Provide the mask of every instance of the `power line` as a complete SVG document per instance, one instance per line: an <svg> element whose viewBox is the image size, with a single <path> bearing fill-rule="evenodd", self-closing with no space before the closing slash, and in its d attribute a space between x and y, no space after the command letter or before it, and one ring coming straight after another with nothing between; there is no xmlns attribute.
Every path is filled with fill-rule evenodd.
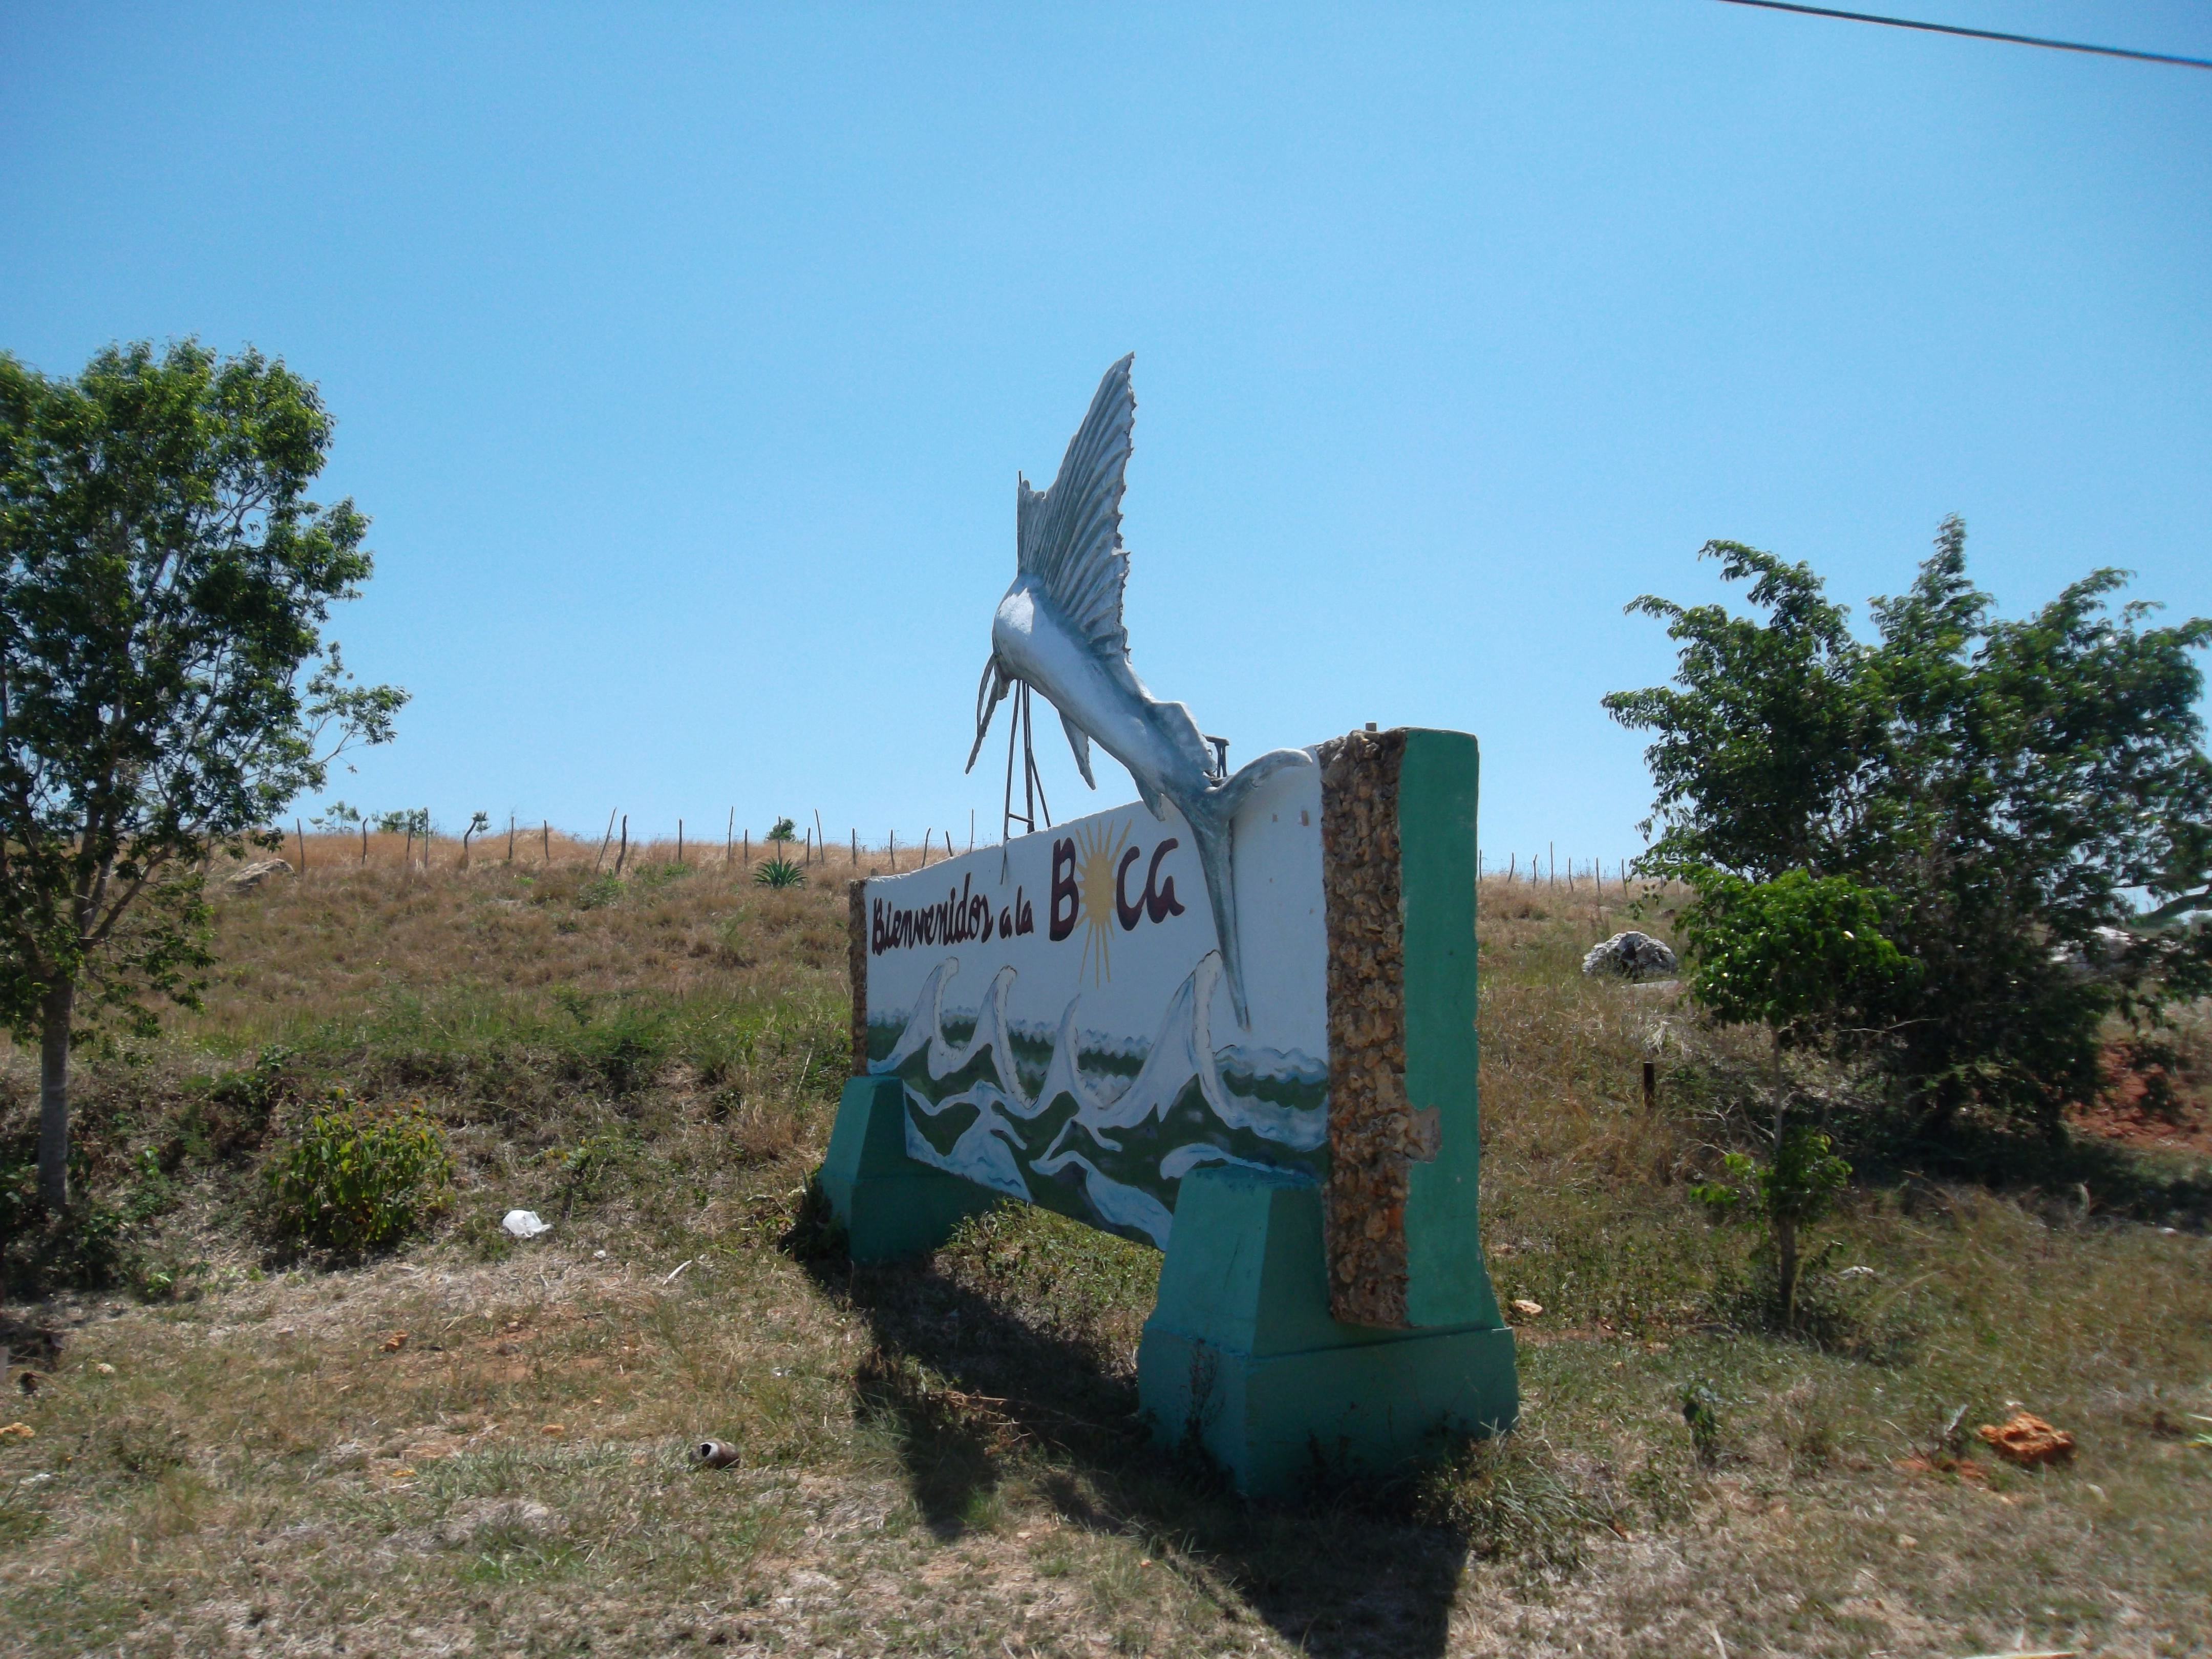
<svg viewBox="0 0 2212 1659"><path fill-rule="evenodd" d="M1791 3L1788 0L1723 0L1723 3L1828 18L1857 21L1920 31L2129 59L2212 70L2212 60L1948 25Z"/></svg>

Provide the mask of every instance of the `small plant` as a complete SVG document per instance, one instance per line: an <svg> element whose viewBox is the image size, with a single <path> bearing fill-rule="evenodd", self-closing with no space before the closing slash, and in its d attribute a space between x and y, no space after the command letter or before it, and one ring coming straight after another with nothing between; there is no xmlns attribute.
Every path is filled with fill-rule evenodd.
<svg viewBox="0 0 2212 1659"><path fill-rule="evenodd" d="M758 866L754 874L754 884L775 889L787 889L805 886L807 878L802 869L787 857L779 854Z"/></svg>
<svg viewBox="0 0 2212 1659"><path fill-rule="evenodd" d="M766 836L772 843L787 843L798 838L794 821L787 816L778 818Z"/></svg>
<svg viewBox="0 0 2212 1659"><path fill-rule="evenodd" d="M1614 1504L1604 1492L1587 1490L1558 1463L1547 1447L1516 1433L1470 1442L1420 1478L1412 1495L1414 1515L1424 1521L1460 1531L1472 1553L1483 1559L1517 1558L1534 1566L1570 1567L1583 1559L1584 1535L1595 1529L1620 1524Z"/></svg>
<svg viewBox="0 0 2212 1659"><path fill-rule="evenodd" d="M276 1153L267 1175L270 1216L277 1234L288 1243L352 1254L386 1247L410 1233L443 1206L454 1170L442 1133L418 1104L397 1111L371 1108L340 1093L315 1111L303 1128Z"/></svg>
<svg viewBox="0 0 2212 1659"><path fill-rule="evenodd" d="M600 1195L609 1179L629 1162L635 1148L619 1131L601 1131L586 1134L568 1146L551 1149L545 1156L559 1169L563 1184L562 1211L564 1217L576 1200L588 1201Z"/></svg>
<svg viewBox="0 0 2212 1659"><path fill-rule="evenodd" d="M1721 1397L1707 1384L1699 1381L1686 1389L1682 1397L1681 1411L1691 1436L1692 1448L1700 1464L1709 1468L1717 1462L1719 1454Z"/></svg>
<svg viewBox="0 0 2212 1659"><path fill-rule="evenodd" d="M1805 1261L1801 1252L1801 1231L1826 1216L1850 1177L1850 1164L1832 1152L1829 1137L1806 1125L1787 1127L1772 1164L1765 1164L1741 1152L1726 1156L1720 1180L1694 1186L1691 1193L1715 1220L1753 1227L1760 1233L1759 1253L1772 1256L1777 1271L1777 1292L1784 1327L1795 1326L1798 1288Z"/></svg>
<svg viewBox="0 0 2212 1659"><path fill-rule="evenodd" d="M589 910L611 904L620 898L623 890L622 881L611 874L597 876L586 882L578 890L575 901L578 908Z"/></svg>

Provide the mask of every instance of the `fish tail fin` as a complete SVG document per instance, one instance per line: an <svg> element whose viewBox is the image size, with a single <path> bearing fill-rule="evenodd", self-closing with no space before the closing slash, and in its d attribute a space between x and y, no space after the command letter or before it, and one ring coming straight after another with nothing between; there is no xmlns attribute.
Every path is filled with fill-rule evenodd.
<svg viewBox="0 0 2212 1659"><path fill-rule="evenodd" d="M1308 750L1282 748L1258 757L1222 783L1207 789L1183 805L1201 864L1235 1017L1240 1028L1249 1028L1249 1011L1243 979L1233 880L1233 817L1259 786L1277 773L1291 767L1315 763Z"/></svg>

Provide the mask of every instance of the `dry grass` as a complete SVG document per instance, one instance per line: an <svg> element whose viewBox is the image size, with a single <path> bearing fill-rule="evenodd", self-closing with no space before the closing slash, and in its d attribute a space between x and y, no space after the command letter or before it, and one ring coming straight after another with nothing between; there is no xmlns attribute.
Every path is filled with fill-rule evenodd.
<svg viewBox="0 0 2212 1659"><path fill-rule="evenodd" d="M2080 1159L2087 1202L2047 1167L2000 1190L1917 1177L1872 1146L1808 1336L1777 1336L1750 1319L1742 1242L1697 1219L1684 1188L1735 1121L1733 1054L1659 994L1583 981L1580 949L1626 921L1615 899L1486 884L1483 923L1486 1231L1501 1294L1543 1304L1523 1325L1524 1429L1398 1488L1255 1506L1149 1448L1135 1421L1131 1358L1158 1259L1042 1212L986 1217L932 1262L872 1272L783 1247L826 1129L842 1050L842 898L832 882L780 894L651 857L610 892L584 867L343 871L311 850L308 878L222 903L226 982L164 1043L94 1060L83 1093L100 1194L133 1215L131 1249L174 1269L181 1297L65 1293L15 1309L17 1348L48 1380L15 1409L35 1436L0 1440L0 1628L22 1653L621 1652L1543 1654L1959 1655L2026 1644L2142 1656L2200 1652L2212 1541L2212 1455L2188 1443L2189 1413L2212 1413L2212 1265L2195 1211L2171 1231L2113 1214L2148 1191L2187 1195L2191 1169L2126 1153ZM334 1081L373 1097L423 1097L448 1124L465 1178L442 1231L401 1256L360 1267L280 1261L255 1242L248 1202L261 1134ZM1993 1420L2015 1399L2080 1437L2075 1465L2039 1474L1955 1460L1942 1426ZM1717 1458L1693 1456L1680 1401L1699 1385L1720 1402ZM17 1059L0 1069L0 1129L20 1133L31 1097ZM493 1224L517 1203L555 1220L547 1239L517 1247ZM736 1468L696 1472L684 1451L702 1434L740 1444ZM1661 1110L1643 1111L1638 1071L1662 1056Z"/></svg>

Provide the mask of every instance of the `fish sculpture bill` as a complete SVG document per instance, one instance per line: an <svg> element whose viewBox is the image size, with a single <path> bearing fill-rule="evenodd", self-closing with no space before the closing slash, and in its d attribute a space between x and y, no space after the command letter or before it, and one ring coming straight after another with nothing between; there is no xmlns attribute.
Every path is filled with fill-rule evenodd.
<svg viewBox="0 0 2212 1659"><path fill-rule="evenodd" d="M978 690L975 739L967 764L971 770L998 706L1018 682L1048 700L1058 712L1084 781L1095 789L1090 749L1094 742L1128 770L1152 817L1164 823L1171 807L1188 826L1200 865L1231 1007L1240 1028L1250 1021L1236 907L1234 819L1259 785L1286 769L1313 766L1313 755L1298 748L1270 750L1226 777L1218 773L1209 745L1187 705L1155 697L1133 671L1121 612L1129 557L1121 538L1121 511L1135 408L1130 377L1133 353L1109 368L1049 488L1040 494L1017 475L1017 573L992 618L992 649Z"/></svg>

